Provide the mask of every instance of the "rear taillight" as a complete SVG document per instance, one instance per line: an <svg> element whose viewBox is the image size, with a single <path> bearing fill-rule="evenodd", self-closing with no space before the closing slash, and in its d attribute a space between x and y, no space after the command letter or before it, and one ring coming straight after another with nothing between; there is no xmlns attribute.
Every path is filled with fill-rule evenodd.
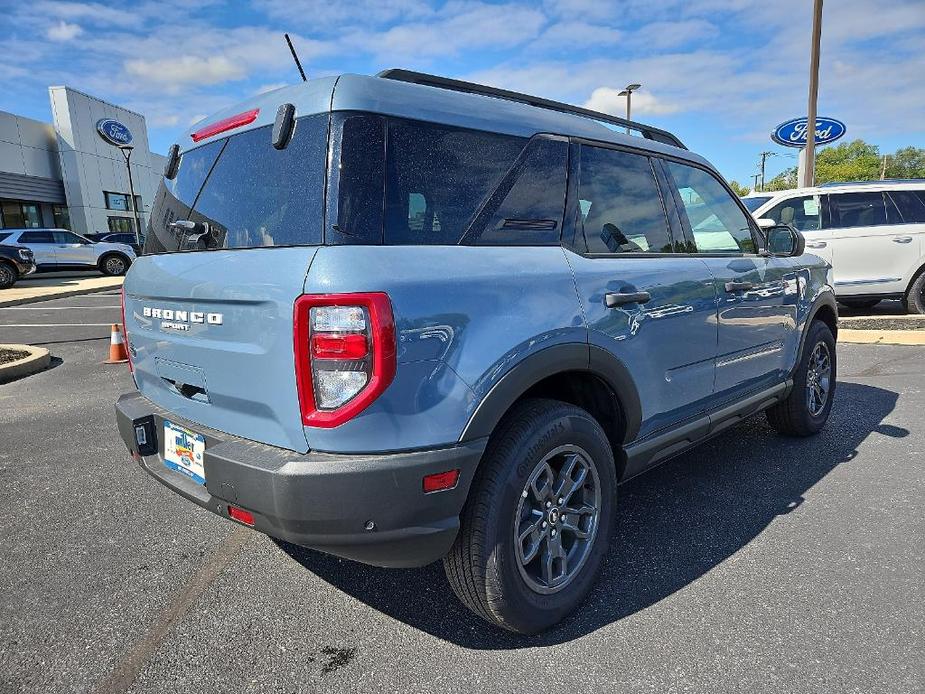
<svg viewBox="0 0 925 694"><path fill-rule="evenodd" d="M123 285L121 289L121 307L122 329L123 335L125 342L125 348L128 366L131 372L133 372L133 367L131 349L126 323L125 310L125 290Z"/></svg>
<svg viewBox="0 0 925 694"><path fill-rule="evenodd" d="M388 296L383 293L304 295L295 301L295 367L303 424L327 428L338 426L363 410L379 396L393 380L396 367L396 342L393 316Z"/></svg>

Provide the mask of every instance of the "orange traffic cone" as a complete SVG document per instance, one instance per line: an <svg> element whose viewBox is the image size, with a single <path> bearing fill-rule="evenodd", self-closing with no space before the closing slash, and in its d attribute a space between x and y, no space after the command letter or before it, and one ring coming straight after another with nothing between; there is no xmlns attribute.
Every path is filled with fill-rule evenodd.
<svg viewBox="0 0 925 694"><path fill-rule="evenodd" d="M104 363L109 364L127 363L128 359L125 342L119 324L112 324L112 328L109 357Z"/></svg>

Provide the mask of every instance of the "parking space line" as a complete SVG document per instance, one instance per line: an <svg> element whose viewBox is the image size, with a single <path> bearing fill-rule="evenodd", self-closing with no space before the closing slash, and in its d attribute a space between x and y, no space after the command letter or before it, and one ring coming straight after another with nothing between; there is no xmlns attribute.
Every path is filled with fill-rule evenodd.
<svg viewBox="0 0 925 694"><path fill-rule="evenodd" d="M158 616L151 627L129 652L124 655L113 670L94 690L94 694L118 694L128 691L149 659L157 650L162 642L185 616L198 598L213 582L252 536L252 532L239 525L200 567Z"/></svg>

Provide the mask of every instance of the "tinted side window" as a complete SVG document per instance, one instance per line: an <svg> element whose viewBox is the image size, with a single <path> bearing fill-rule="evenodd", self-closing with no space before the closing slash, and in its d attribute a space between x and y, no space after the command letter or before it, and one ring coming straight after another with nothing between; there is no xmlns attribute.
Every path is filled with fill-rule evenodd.
<svg viewBox="0 0 925 694"><path fill-rule="evenodd" d="M772 219L778 224L789 224L801 231L813 231L821 229L821 210L820 197L815 195L792 198L779 203L761 216L765 218Z"/></svg>
<svg viewBox="0 0 925 694"><path fill-rule="evenodd" d="M666 162L682 201L698 252L705 253L756 253L756 248L747 216L731 195L715 177L703 169L673 162Z"/></svg>
<svg viewBox="0 0 925 694"><path fill-rule="evenodd" d="M326 241L333 244L381 243L383 231L383 190L385 159L385 119L379 115L357 113L339 114L332 117L331 152L330 161L339 163L329 171L327 204L328 208L327 217L330 224Z"/></svg>
<svg viewBox="0 0 925 694"><path fill-rule="evenodd" d="M664 208L655 177L648 159L644 156L582 144L580 152L580 178L578 192L580 217L579 224L583 231L588 253L613 253L640 252L667 253L672 251L672 241Z"/></svg>
<svg viewBox="0 0 925 694"><path fill-rule="evenodd" d="M83 244L84 242L81 238L72 232L62 231L54 231L52 234L55 243L60 244Z"/></svg>
<svg viewBox="0 0 925 694"><path fill-rule="evenodd" d="M899 211L903 223L925 223L925 191L907 191L889 191L888 194L894 204Z"/></svg>
<svg viewBox="0 0 925 694"><path fill-rule="evenodd" d="M856 193L843 193L830 195L833 227L839 228L858 227L867 227L887 224L887 212L882 192L858 192Z"/></svg>
<svg viewBox="0 0 925 694"><path fill-rule="evenodd" d="M568 143L564 140L553 140L546 138L534 138L523 151L473 223L466 237L482 245L557 245L559 241L565 198L568 157Z"/></svg>
<svg viewBox="0 0 925 694"><path fill-rule="evenodd" d="M49 231L37 231L35 232L23 232L19 238L19 242L24 244L35 243L45 243L50 244L55 242L52 233Z"/></svg>
<svg viewBox="0 0 925 694"><path fill-rule="evenodd" d="M385 244L455 244L459 242L474 216L510 168L525 145L523 138L419 122L395 119L388 123L384 239Z"/></svg>
<svg viewBox="0 0 925 694"><path fill-rule="evenodd" d="M7 238L12 234L10 232L6 233L4 233L0 232L0 242L4 241Z"/></svg>

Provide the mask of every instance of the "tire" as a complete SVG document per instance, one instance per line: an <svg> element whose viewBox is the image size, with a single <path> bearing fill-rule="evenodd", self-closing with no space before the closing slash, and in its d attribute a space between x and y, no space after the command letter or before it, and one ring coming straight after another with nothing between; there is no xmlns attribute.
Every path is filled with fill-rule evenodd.
<svg viewBox="0 0 925 694"><path fill-rule="evenodd" d="M788 398L766 410L767 419L772 427L782 434L792 436L807 436L817 433L825 424L829 416L836 389L837 375L837 365L835 341L830 329L824 322L816 320L810 326L803 349L800 363L794 375L794 384ZM819 363L817 355L828 358L828 372L827 379L823 380L824 369L811 368ZM815 382L814 395L811 401L810 390ZM823 389L825 394L820 405L820 393Z"/></svg>
<svg viewBox="0 0 925 694"><path fill-rule="evenodd" d="M18 273L16 269L7 262L0 262L0 289L4 289L12 287L18 279Z"/></svg>
<svg viewBox="0 0 925 694"><path fill-rule="evenodd" d="M611 537L616 497L616 477L612 451L605 433L589 412L556 400L530 399L517 404L492 434L462 515L460 533L443 563L450 585L463 604L486 621L515 633L536 634L561 621L583 601L595 582ZM571 468L579 485L560 507L558 493L566 477L550 477L542 463L547 459L549 471L561 473ZM558 558L547 564L558 577L543 571L545 557L561 552L572 559L572 567ZM529 527L535 530L526 533L518 551L515 535ZM520 561L535 548L540 547L533 560Z"/></svg>
<svg viewBox="0 0 925 694"><path fill-rule="evenodd" d="M869 309L880 303L881 299L854 300L843 299L839 299L837 302L848 308L859 310Z"/></svg>
<svg viewBox="0 0 925 694"><path fill-rule="evenodd" d="M917 314L925 314L925 271L922 271L913 281L905 298L905 306L908 313Z"/></svg>
<svg viewBox="0 0 925 694"><path fill-rule="evenodd" d="M117 276L124 275L127 271L131 263L128 257L119 253L109 253L101 258L99 262L99 269L104 275L111 276Z"/></svg>

